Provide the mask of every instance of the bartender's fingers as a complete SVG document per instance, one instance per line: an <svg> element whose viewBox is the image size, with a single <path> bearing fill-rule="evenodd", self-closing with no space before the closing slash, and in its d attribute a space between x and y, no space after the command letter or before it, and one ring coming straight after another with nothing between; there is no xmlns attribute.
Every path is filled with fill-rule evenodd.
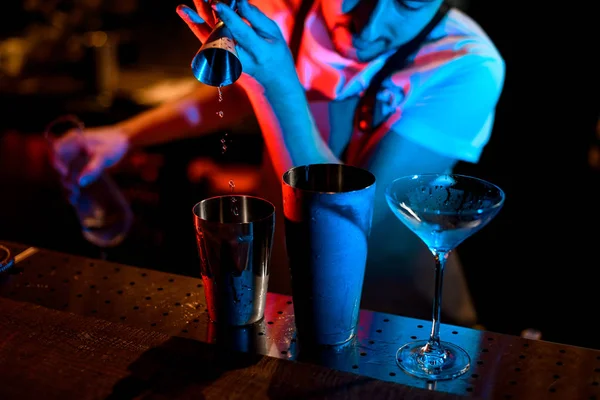
<svg viewBox="0 0 600 400"><path fill-rule="evenodd" d="M214 27L215 23L215 15L211 7L212 0L193 0L195 5L196 11L201 18L212 28Z"/></svg>
<svg viewBox="0 0 600 400"><path fill-rule="evenodd" d="M85 145L81 138L79 132L71 131L60 138L51 142L51 146L49 149L49 154L50 162L61 176L67 176L69 172L69 166L73 160L82 155L85 151Z"/></svg>
<svg viewBox="0 0 600 400"><path fill-rule="evenodd" d="M97 155L92 157L82 170L78 178L79 185L83 187L87 186L98 179L101 174L105 168L105 161L101 156Z"/></svg>
<svg viewBox="0 0 600 400"><path fill-rule="evenodd" d="M281 31L276 23L265 15L260 9L255 6L250 4L247 0L241 0L238 7L241 16L247 19L251 26L262 36L266 38L277 38L282 37Z"/></svg>
<svg viewBox="0 0 600 400"><path fill-rule="evenodd" d="M258 49L259 53L262 46L264 40L257 35L253 28L249 25L234 11L230 7L223 3L218 2L213 4L213 8L219 15L219 16L231 32L238 45L242 47L251 54L255 54Z"/></svg>
<svg viewBox="0 0 600 400"><path fill-rule="evenodd" d="M211 32L211 30L207 23L193 10L189 7L184 5L179 5L176 9L177 13L183 21L187 24L190 29L199 40L203 43Z"/></svg>

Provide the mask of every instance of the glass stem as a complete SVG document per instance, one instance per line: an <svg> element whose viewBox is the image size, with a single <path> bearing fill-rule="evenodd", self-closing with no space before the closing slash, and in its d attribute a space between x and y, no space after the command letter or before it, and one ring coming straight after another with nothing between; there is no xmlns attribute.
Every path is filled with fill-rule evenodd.
<svg viewBox="0 0 600 400"><path fill-rule="evenodd" d="M428 344L427 346L429 351L438 351L442 349L439 332L440 327L441 309L442 295L443 279L446 262L450 253L449 251L440 251L432 250L435 261L435 289L433 306L432 327Z"/></svg>

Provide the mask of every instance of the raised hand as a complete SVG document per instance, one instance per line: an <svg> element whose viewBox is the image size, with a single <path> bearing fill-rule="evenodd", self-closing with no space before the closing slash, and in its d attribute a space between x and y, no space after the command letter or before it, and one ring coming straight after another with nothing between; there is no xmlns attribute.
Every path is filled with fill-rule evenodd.
<svg viewBox="0 0 600 400"><path fill-rule="evenodd" d="M229 29L237 43L237 50L244 73L251 76L264 86L279 85L297 81L297 77L292 55L286 42L277 24L256 7L243 0L238 3L238 14L224 3L214 2L210 5L206 2L201 0L195 0L196 11L184 5L178 6L177 11L180 16L199 40L203 43L211 32L215 19L211 11L214 11Z"/></svg>
<svg viewBox="0 0 600 400"><path fill-rule="evenodd" d="M208 2L204 0L194 0L196 11L185 5L179 5L176 9L177 13L188 26L201 43L204 43L211 32L215 24L215 20L213 12Z"/></svg>
<svg viewBox="0 0 600 400"><path fill-rule="evenodd" d="M81 132L74 130L52 143L52 150L50 159L53 166L61 176L64 186L68 189L73 190L73 186L87 186L98 178L104 170L118 163L127 152L129 147L127 136L118 128L110 126L109 127L89 128ZM73 169L73 161L78 158L83 159L85 163ZM85 158L81 158L84 154Z"/></svg>

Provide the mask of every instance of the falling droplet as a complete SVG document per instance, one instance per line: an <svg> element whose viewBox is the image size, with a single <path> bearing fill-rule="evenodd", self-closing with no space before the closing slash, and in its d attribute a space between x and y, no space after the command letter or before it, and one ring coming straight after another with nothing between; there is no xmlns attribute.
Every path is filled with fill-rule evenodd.
<svg viewBox="0 0 600 400"><path fill-rule="evenodd" d="M222 112L224 111L218 111L216 114L221 118L223 118L224 113Z"/></svg>
<svg viewBox="0 0 600 400"><path fill-rule="evenodd" d="M237 198L235 197L231 197L231 211L234 216L238 216L239 214L239 210L237 204ZM229 183L230 189L231 187L231 192L233 193L235 189L235 184L233 180L230 180Z"/></svg>
<svg viewBox="0 0 600 400"><path fill-rule="evenodd" d="M218 89L218 101L220 102L224 101L223 100L222 90L220 86L216 89Z"/></svg>
<svg viewBox="0 0 600 400"><path fill-rule="evenodd" d="M220 140L221 145L222 149L222 154L226 154L225 153L228 147L227 144L227 133L225 133L223 137Z"/></svg>

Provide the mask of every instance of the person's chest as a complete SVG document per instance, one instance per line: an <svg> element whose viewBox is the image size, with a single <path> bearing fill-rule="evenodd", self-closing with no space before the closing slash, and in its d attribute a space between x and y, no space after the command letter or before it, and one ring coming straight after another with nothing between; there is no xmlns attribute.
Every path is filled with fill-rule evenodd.
<svg viewBox="0 0 600 400"><path fill-rule="evenodd" d="M317 128L322 138L328 145L333 153L340 159L346 147L349 143L352 137L354 129L354 125L353 116L359 99L357 95L343 100L332 101L314 100L309 99L309 105Z"/></svg>
<svg viewBox="0 0 600 400"><path fill-rule="evenodd" d="M307 95L311 111L317 128L322 138L328 145L333 153L340 159L345 149L353 141L359 140L365 136L358 129L358 123L356 110L359 104L360 96L358 95L336 100L324 100L314 96L308 91ZM404 95L400 89L384 86L377 95L373 115L373 125L378 126L393 114L399 112Z"/></svg>

